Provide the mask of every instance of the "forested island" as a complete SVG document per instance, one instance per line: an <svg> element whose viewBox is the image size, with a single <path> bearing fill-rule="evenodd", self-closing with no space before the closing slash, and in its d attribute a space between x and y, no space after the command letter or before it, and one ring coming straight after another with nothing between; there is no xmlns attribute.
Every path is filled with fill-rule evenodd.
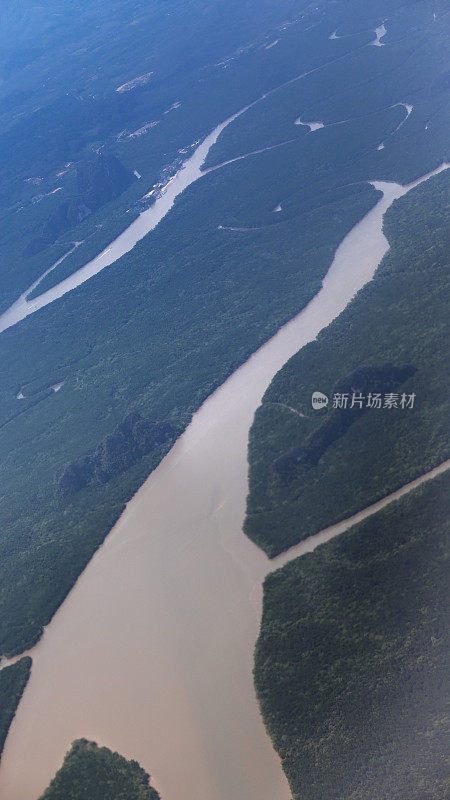
<svg viewBox="0 0 450 800"><path fill-rule="evenodd" d="M448 349L448 225L449 173L445 172L396 201L385 217L384 230L391 247L372 281L356 296L343 313L310 344L297 353L274 378L264 397L251 430L249 449L250 473L246 533L272 556L332 523L344 519L446 460L450 454L448 439L448 372L445 366ZM393 406L366 408L368 394L382 396L393 394ZM312 393L318 389L331 398L327 409L315 411L311 404ZM335 394L348 396L348 407L334 410L331 399ZM414 395L413 407L402 406L401 395ZM364 397L364 402L351 408L352 395Z"/></svg>
<svg viewBox="0 0 450 800"><path fill-rule="evenodd" d="M41 796L40 800L113 800L160 800L159 794L150 785L150 777L139 765L136 761L130 761L105 747L100 747L94 742L81 739L74 742L66 756L63 764L48 788Z"/></svg>

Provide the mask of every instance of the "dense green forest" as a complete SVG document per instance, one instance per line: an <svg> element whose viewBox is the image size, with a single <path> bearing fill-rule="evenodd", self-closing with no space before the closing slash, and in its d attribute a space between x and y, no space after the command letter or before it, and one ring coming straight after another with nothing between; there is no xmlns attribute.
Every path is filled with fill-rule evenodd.
<svg viewBox="0 0 450 800"><path fill-rule="evenodd" d="M434 167L446 156L446 140L440 124L431 124L425 136L424 125L442 68L444 18L439 26L424 21L423 4L408 5L409 16L399 15L409 35L396 38L394 9L390 3L393 32L389 47L376 48L367 44L368 35L329 40L332 29L349 21L351 6L365 28L378 24L386 8L382 2L371 5L370 13L357 2L320 7L317 18L286 27L275 48L260 47L219 74L233 75L253 98L257 92L250 76L258 74L258 93L320 64L329 65L290 86L301 102L305 88L324 103L323 80L334 83L327 102L334 103L348 95L348 83L354 76L354 98L375 111L311 134L292 123L300 109L292 97L282 100L291 107L292 143L213 171L187 189L164 220L126 256L60 300L0 335L0 438L2 476L0 566L0 648L7 653L20 652L35 641L122 510L124 504L170 448L173 437L149 439L143 451L133 437L122 439L128 451L122 455L114 450L130 414L139 414L151 430L181 432L203 400L247 357L311 299L318 289L341 239L374 204L377 194L366 178L413 177ZM397 100L414 101L414 113L395 135L391 127L404 119L404 110L379 106L380 84L388 90L395 78ZM70 472L81 466L84 478L70 482ZM229 106L227 113L243 105L237 93ZM393 144L378 152L377 142L388 137ZM69 471L69 493L60 490ZM244 227L244 231L227 231L218 226ZM284 201L282 213L272 213L279 201ZM235 138L232 125L222 136ZM51 387L64 382L57 394ZM275 113L270 124L279 125Z"/></svg>
<svg viewBox="0 0 450 800"><path fill-rule="evenodd" d="M63 199L49 215L44 219L41 227L36 232L36 236L29 241L24 250L25 256L32 256L43 250L49 245L54 244L66 230L72 228L89 216L96 210L122 194L137 178L115 157L98 154L86 162L75 168L74 173L72 190L69 194L69 199ZM33 297L32 291L27 297ZM35 292L40 292L41 288Z"/></svg>
<svg viewBox="0 0 450 800"><path fill-rule="evenodd" d="M96 743L81 739L74 742L71 749L66 756L63 765L39 800L159 800L159 794L150 785L150 777L139 765L136 761L129 761L105 747L99 747Z"/></svg>
<svg viewBox="0 0 450 800"><path fill-rule="evenodd" d="M0 758L9 728L29 677L31 666L31 658L25 657L15 663L0 670Z"/></svg>
<svg viewBox="0 0 450 800"><path fill-rule="evenodd" d="M3 308L77 241L84 242L65 264L64 270L73 269L98 253L131 221L140 198L189 154L194 143L232 113L264 95L264 100L233 124L230 136L224 137L210 157L213 164L231 155L286 140L305 140L307 129L292 124L298 113L332 123L385 111L387 121L382 135L389 138L389 148L371 153L372 168L387 167L397 178L418 167L417 157L427 147L430 162L437 156L449 108L443 101L448 86L446 78L445 1L415 3L381 0L369 5L363 0L311 5L302 0L260 1L257 14L253 14L253 0L226 2L219 0L199 3L156 2L144 7L133 0L115 0L106 18L100 2L56 4L53 15L45 15L36 8L27 8L12 17L5 9L2 20L5 36L0 89L0 140L3 156L0 177L0 268ZM130 175L135 169L142 178L133 180L128 189L118 181L115 198L106 198L77 223L73 210L80 203L76 177L100 151L103 156L117 158ZM375 27L389 13L385 48L368 47ZM416 104L414 118L393 136L405 110L391 105L402 101ZM122 82L150 73L149 81L128 92L116 92ZM271 95L273 89L310 70L317 71ZM41 233L53 226L57 216L58 240ZM139 137L131 135L153 121L159 123ZM327 39L333 26L345 33L340 39ZM48 247L36 250L36 240L46 241Z"/></svg>
<svg viewBox="0 0 450 800"><path fill-rule="evenodd" d="M250 468L248 510L245 532L272 556L335 521L345 518L445 460L450 454L448 442L449 390L446 363L449 343L448 326L448 267L449 235L447 223L450 175L445 172L397 200L386 215L383 228L391 246L375 276L342 313L317 339L297 353L274 378L257 413L250 434L249 454ZM331 400L327 410L316 411L311 408L311 395L317 389L330 396L344 392L368 396L370 391L397 395L396 407L366 408L333 409ZM403 380L396 385L383 381L376 386L367 382L367 370L403 371ZM401 407L401 394L415 395L413 408ZM305 414L303 418L291 412L292 408Z"/></svg>
<svg viewBox="0 0 450 800"><path fill-rule="evenodd" d="M294 26L283 26L277 46L266 50L264 46L250 49L223 64L220 88L214 73L214 89L225 104L217 122L251 102L252 107L234 122L210 153L206 166L214 166L228 159L269 146L287 143L285 159L297 166L286 176L282 193L284 218L296 211L298 204L296 189L299 183L305 187L301 197L320 204L324 187L322 178L330 165L329 161L340 148L335 136L337 125L344 141L358 138L357 122L367 128L366 147L346 155L346 181L365 179L370 174L406 182L422 172L421 163L437 165L447 145L445 130L448 126L447 38L445 17L437 27L429 3L368 4L354 1L310 8ZM43 281L42 289L50 287L100 251L124 226L126 215L116 216L126 199L122 198L102 209L99 230L86 219L74 238L85 242ZM390 16L385 49L371 47L373 28L389 9ZM300 110L303 119L324 119L326 126L319 135L309 136L305 127L293 124ZM414 114L405 126L405 109L401 102L414 104ZM349 33L329 41L330 25ZM246 225L261 224L248 207ZM131 197L126 192L127 214L135 213ZM131 189L134 199L140 194L139 185ZM228 224L242 224L241 214ZM442 11L434 4L437 19L441 20ZM376 149L381 141L385 145L382 150ZM300 153L294 143L302 143ZM334 188L343 184L341 178Z"/></svg>
<svg viewBox="0 0 450 800"><path fill-rule="evenodd" d="M144 4L131 0L112 0L105 15L102 0L52 0L42 6L27 0L19 5L5 0L0 11L0 226L1 311L77 241L87 241L71 261L80 265L102 248L131 221L137 201L158 181L167 179L167 169L177 165L191 152L192 145L238 108L245 105L268 86L290 77L296 61L295 53L278 53L264 50L282 25L296 22L301 31L324 16L323 10L309 9L306 0L262 0L254 14L254 0L157 0ZM77 178L99 154L106 159L116 158L129 175L138 172L129 185L116 177L114 191L93 205L82 201ZM140 76L149 77L128 91L116 91ZM345 40L337 46L344 51L352 45Z"/></svg>
<svg viewBox="0 0 450 800"><path fill-rule="evenodd" d="M448 609L449 585L448 554L450 474L444 474L326 544L271 574L265 581L263 621L256 652L255 681L265 723L282 760L295 800L442 800L449 795L448 745L449 719L446 710L449 668Z"/></svg>

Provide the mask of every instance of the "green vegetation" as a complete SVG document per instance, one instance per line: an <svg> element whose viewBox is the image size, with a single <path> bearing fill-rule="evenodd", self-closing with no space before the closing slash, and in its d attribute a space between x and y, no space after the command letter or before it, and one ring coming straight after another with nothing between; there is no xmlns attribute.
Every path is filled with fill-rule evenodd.
<svg viewBox="0 0 450 800"><path fill-rule="evenodd" d="M0 308L4 308L77 241L85 242L64 265L73 270L102 250L131 220L140 198L159 180L164 180L191 150L191 145L232 113L294 77L315 68L320 70L270 96L233 124L231 133L222 139L209 162L285 140L307 141L307 129L292 124L297 115L334 122L367 115L372 128L370 172L382 170L387 177L407 177L424 159L431 163L440 157L448 111L445 101L447 55L445 1L410 3L386 0L321 3L314 7L304 0L261 0L255 15L254 0L202 0L197 3L161 0L143 6L132 0L110 2L106 17L100 0L46 3L47 13L27 2L17 14L1 11L2 31L0 141L3 162L0 171L0 271L2 286ZM42 233L60 205L77 206L76 171L85 166L100 149L105 157L117 157L130 174L135 168L143 178L77 223L75 214L65 214L66 225L58 224L59 238L34 255L30 242L42 238ZM368 47L375 25L388 15L387 48ZM374 112L384 111L386 118L382 135L391 137L387 149L379 154ZM415 103L415 113L408 125L391 136L405 114L401 107L389 108L399 101ZM127 93L116 92L121 83L152 71L148 82ZM328 37L333 28L357 34L330 41ZM159 122L145 134L132 139L129 135L151 122ZM267 50L267 44L277 39L279 44ZM58 276L46 279L47 287ZM322 130L319 139L329 136ZM436 12L439 24L432 22Z"/></svg>
<svg viewBox="0 0 450 800"><path fill-rule="evenodd" d="M0 10L0 230L1 311L77 241L89 239L85 248L80 249L78 265L86 260L87 253L96 254L131 221L129 211L156 181L167 179L165 168L179 164L194 143L235 110L263 92L271 78L288 77L295 64L295 54L280 59L263 48L282 23L297 18L307 5L306 0L261 0L255 15L254 0L189 0L155 0L147 5L131 0L110 0L106 16L103 0L53 0L41 6L26 0L18 8L5 2ZM117 158L129 174L137 170L142 179L134 179L129 188L116 184L118 198L90 208L90 215L73 213L79 202L76 173L85 169L100 151L104 158ZM116 92L119 87L141 75L149 75L148 81L128 92ZM132 133L153 122L158 123L142 135L130 138ZM309 11L301 25L308 28Z"/></svg>
<svg viewBox="0 0 450 800"><path fill-rule="evenodd" d="M255 680L265 722L289 779L294 800L439 800L450 795L450 776L447 762L449 719L445 711L449 669L448 608L449 587L448 554L450 474L444 474L313 552L297 559L265 579L262 629L256 650Z"/></svg>
<svg viewBox="0 0 450 800"><path fill-rule="evenodd" d="M25 657L15 663L0 670L0 758L2 753L7 734L23 692L29 677L31 666L31 658Z"/></svg>
<svg viewBox="0 0 450 800"><path fill-rule="evenodd" d="M71 749L65 757L63 765L39 800L159 800L159 794L150 785L150 777L139 765L136 761L128 761L120 755L85 739L81 739L74 742Z"/></svg>
<svg viewBox="0 0 450 800"><path fill-rule="evenodd" d="M367 412L365 401L359 400L356 404L336 408L303 442L300 448L297 444L271 464L271 472L285 484L289 484L297 477L299 472L306 468L306 477L309 467L315 467L331 445L345 435L351 425ZM380 368L360 367L338 382L334 388L332 395L365 397L369 394L375 398L397 389L404 381L415 373L415 368L409 366L401 368L388 364ZM282 405L281 408L290 408Z"/></svg>
<svg viewBox="0 0 450 800"><path fill-rule="evenodd" d="M96 210L122 194L136 178L113 156L106 156L98 155L74 170L73 188L69 193L70 199L62 200L44 221L38 236L30 240L25 249L25 255L33 255L45 249L47 245L52 244L68 229L72 228L89 216ZM40 293L44 287L29 294L29 298Z"/></svg>
<svg viewBox="0 0 450 800"><path fill-rule="evenodd" d="M175 442L177 430L169 423L157 425L143 419L141 415L135 412L127 416L119 426L100 443L95 452L77 461L72 462L66 467L57 484L57 491L60 496L67 497L72 495L89 485L97 485L104 484L113 477L124 472L145 454L157 448Z"/></svg>
<svg viewBox="0 0 450 800"><path fill-rule="evenodd" d="M316 172L327 168L335 156L334 135L338 126L355 136L348 124L356 119L370 126L372 137L364 153L364 177L379 177L404 183L423 173L424 146L429 148L430 162L437 158L443 147L448 153L448 137L446 131L450 113L448 101L448 22L443 6L431 8L432 3L370 3L362 2L335 3L333 12L328 4L326 18L308 33L315 50L312 54L305 47L306 42L291 39L286 48L299 48L297 77L278 91L270 93L241 117L237 118L210 153L207 165L212 166L239 155L295 138L300 139L306 148L306 169L313 158ZM387 32L381 48L366 46L374 37L371 27L383 18L385 14ZM347 181L362 179L359 158L355 153L347 159ZM305 121L322 121L326 127L312 134L304 126L292 124L299 117ZM342 34L359 33L323 43L335 23ZM396 103L409 103L415 107L407 123L398 128L405 116L405 110ZM380 136L377 119L382 114L384 134ZM435 9L440 28L438 32L433 18ZM329 151L320 151L325 139ZM382 140L386 147L380 151L376 149Z"/></svg>
<svg viewBox="0 0 450 800"><path fill-rule="evenodd" d="M249 450L250 472L248 507L245 531L272 556L332 523L345 518L444 461L450 454L448 442L449 390L446 362L448 347L448 267L449 237L447 221L449 174L445 172L396 201L385 217L384 230L392 247L371 282L317 339L296 354L276 375L264 397L251 430ZM378 369L387 364L406 370L403 382L395 389L384 383L382 390L398 393L398 408L333 410L331 402L327 412L311 410L311 392L320 390L329 396L342 390L342 378L351 375L343 389L366 393L375 388L355 379L356 372ZM416 394L413 408L400 408L401 393ZM291 408L301 411L305 418L292 413Z"/></svg>

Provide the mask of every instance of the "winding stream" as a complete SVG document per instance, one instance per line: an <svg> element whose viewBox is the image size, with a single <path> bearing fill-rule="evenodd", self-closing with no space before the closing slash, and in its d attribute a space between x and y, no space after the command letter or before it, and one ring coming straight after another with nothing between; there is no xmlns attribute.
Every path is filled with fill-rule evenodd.
<svg viewBox="0 0 450 800"><path fill-rule="evenodd" d="M311 340L342 311L357 291L370 280L389 245L382 232L382 216L394 200L449 165L445 165L407 186L374 180L374 187L384 193L375 206L342 240L320 290L309 305L262 347L205 402L168 455L138 491L33 650L33 671L8 737L0 770L1 800L35 800L56 771L73 739L84 735L136 759L151 772L164 800L289 800L290 791L263 725L252 684L253 649L260 623L263 578L270 570L355 523L359 516L331 528L272 562L241 533L247 487L247 439L253 415L272 377L297 350Z"/></svg>
<svg viewBox="0 0 450 800"><path fill-rule="evenodd" d="M16 300L0 317L0 333L36 311L44 307L79 286L127 253L148 233L155 228L171 209L177 197L192 183L204 175L201 168L209 151L225 128L235 119L249 108L245 107L217 126L200 144L167 186L165 191L150 208L143 212L113 241L93 259L56 285L30 301L26 299L28 294L39 285L43 278L56 268L75 248L73 248L55 263Z"/></svg>

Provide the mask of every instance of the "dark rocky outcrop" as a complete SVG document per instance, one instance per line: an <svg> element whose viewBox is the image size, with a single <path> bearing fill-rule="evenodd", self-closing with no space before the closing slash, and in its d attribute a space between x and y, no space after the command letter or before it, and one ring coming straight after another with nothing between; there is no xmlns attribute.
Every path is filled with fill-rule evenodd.
<svg viewBox="0 0 450 800"><path fill-rule="evenodd" d="M101 485L125 471L144 455L174 439L177 434L177 429L169 422L155 423L144 419L139 413L135 412L128 415L110 434L106 436L94 452L82 459L74 461L67 465L57 482L57 494L63 498L69 497L88 486Z"/></svg>
<svg viewBox="0 0 450 800"><path fill-rule="evenodd" d="M128 188L134 179L132 175L115 156L110 155L106 156L98 155L77 167L73 195L60 203L56 209L44 222L38 235L31 240L24 251L27 256L35 255L46 247L54 243L59 236L81 222L99 208L117 197Z"/></svg>
<svg viewBox="0 0 450 800"><path fill-rule="evenodd" d="M333 409L331 415L327 415L326 420L308 436L301 446L297 445L272 463L272 473L284 481L289 482L301 467L316 466L320 459L329 447L346 433L352 424L369 410L364 402L361 408L358 404L352 407ZM397 367L389 363L378 368L374 367L361 366L337 382L332 394L347 394L351 397L353 393L363 395L392 392L416 372L416 367L410 366Z"/></svg>
<svg viewBox="0 0 450 800"><path fill-rule="evenodd" d="M100 155L82 164L77 168L76 180L78 193L88 207L93 210L98 208L121 194L134 180L133 176L114 155Z"/></svg>

